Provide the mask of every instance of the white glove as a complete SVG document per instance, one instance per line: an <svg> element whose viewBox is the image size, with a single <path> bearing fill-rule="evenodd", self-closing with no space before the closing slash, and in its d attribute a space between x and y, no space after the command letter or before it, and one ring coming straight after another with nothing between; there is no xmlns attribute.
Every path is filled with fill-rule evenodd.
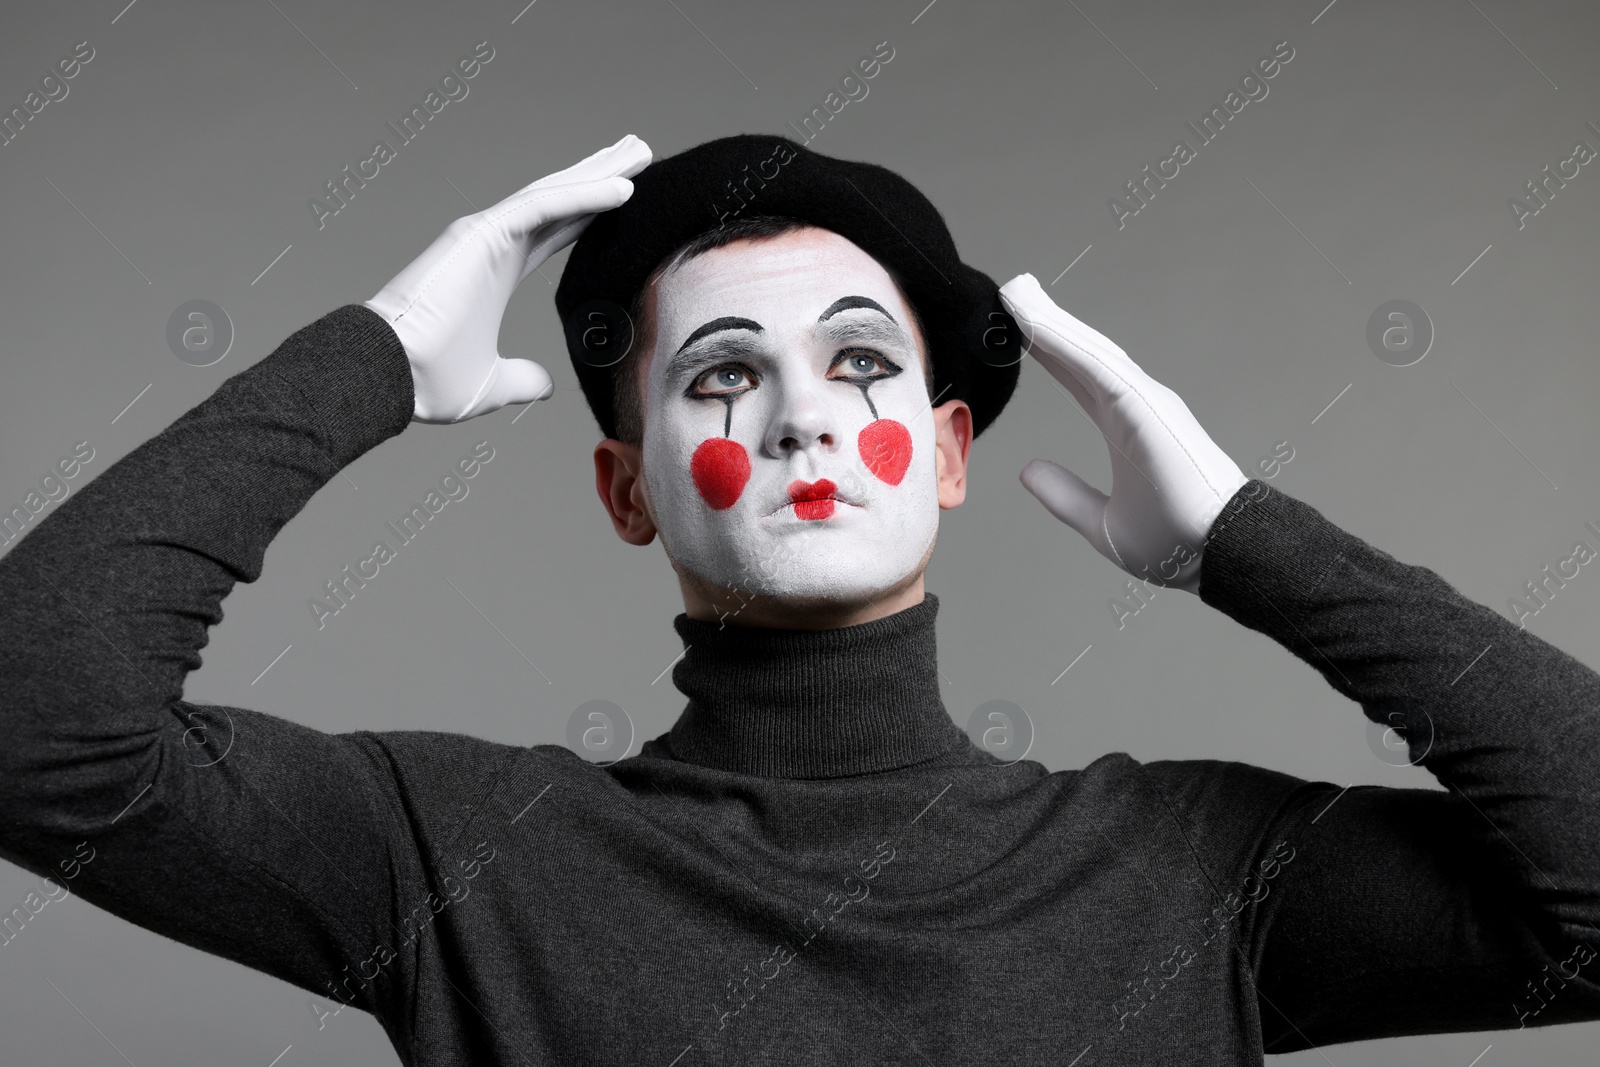
<svg viewBox="0 0 1600 1067"><path fill-rule="evenodd" d="M1210 438L1178 395L1143 372L1119 346L1056 305L1031 274L1023 273L1000 288L1001 300L1020 326L1030 354L1075 397L1109 443L1113 486L1109 497L1057 463L1033 459L1019 474L1023 485L1057 517L1089 541L1095 549L1125 571L1155 584L1198 592L1201 553L1213 522L1236 491L1249 481L1241 470Z"/></svg>
<svg viewBox="0 0 1600 1067"><path fill-rule="evenodd" d="M382 316L395 330L405 349L412 370L415 398L413 421L453 424L509 405L543 399L553 394L553 381L544 367L525 359L502 359L497 352L498 331L508 302L516 287L554 252L576 240L597 212L617 208L633 194L629 179L651 162L651 150L632 134L560 172L541 178L487 209L455 220L425 251L364 305Z"/></svg>

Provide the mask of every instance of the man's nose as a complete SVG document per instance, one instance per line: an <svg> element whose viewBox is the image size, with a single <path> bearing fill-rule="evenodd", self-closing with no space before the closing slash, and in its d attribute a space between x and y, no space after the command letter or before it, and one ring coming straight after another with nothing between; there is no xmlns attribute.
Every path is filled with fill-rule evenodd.
<svg viewBox="0 0 1600 1067"><path fill-rule="evenodd" d="M829 397L826 391L829 387L838 388L837 384L824 381L784 384L778 410L774 413L769 424L765 445L768 454L777 458L783 458L797 451L832 452L838 448L840 429L837 418L837 398Z"/></svg>

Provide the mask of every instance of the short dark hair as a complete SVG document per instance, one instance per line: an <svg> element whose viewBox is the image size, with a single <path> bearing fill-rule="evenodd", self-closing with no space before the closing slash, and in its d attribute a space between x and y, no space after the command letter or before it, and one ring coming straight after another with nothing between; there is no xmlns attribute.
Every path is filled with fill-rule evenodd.
<svg viewBox="0 0 1600 1067"><path fill-rule="evenodd" d="M633 340L628 352L613 368L613 403L618 439L634 446L642 445L644 422L640 374L648 365L655 341L654 308L646 308L649 291L659 279L699 255L741 239L769 238L814 225L798 218L781 215L751 215L732 219L698 235L665 257L652 271L634 295L626 311L633 326ZM911 313L917 333L926 346L926 333L919 312L905 296L903 287L892 269L885 266ZM931 352L923 351L924 384L932 396Z"/></svg>

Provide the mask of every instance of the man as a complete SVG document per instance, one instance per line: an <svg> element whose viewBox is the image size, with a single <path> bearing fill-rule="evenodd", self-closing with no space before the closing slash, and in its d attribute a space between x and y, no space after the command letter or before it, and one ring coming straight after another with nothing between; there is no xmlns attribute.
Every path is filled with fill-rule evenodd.
<svg viewBox="0 0 1600 1067"><path fill-rule="evenodd" d="M1 562L0 855L42 874L92 845L72 884L87 899L138 924L253 967L379 1018L404 1063L1260 1063L1263 1053L1371 1037L1599 1019L1600 811L1594 803L1600 677L1568 656L1237 470L1178 399L1021 275L999 290L957 260L941 221L893 174L795 151L752 224L685 245L677 235L713 224L639 219L750 148L744 139L710 143L646 169L650 151L633 136L453 226L365 306L346 305L304 329L64 502ZM634 545L660 537L685 591L675 683L690 699L677 724L634 756L601 768L558 745L510 746L440 731L329 734L248 709L197 707L181 691L232 582L256 580L270 539L341 466L414 422L452 422L552 394L547 372L495 352L499 317L519 281L581 232L558 292L580 381L607 437L595 451L597 489L619 536ZM1180 588L1280 641L1408 742L1448 791L1330 786L1236 763L1103 757L1076 771L1002 761L970 743L939 702L932 597L921 586L940 511L962 503L970 445L1010 396L1022 341L1107 434L1115 475L1109 495L1040 460L1022 478L1049 509L1130 574ZM902 236L903 248L847 198L812 196L844 173Z"/></svg>

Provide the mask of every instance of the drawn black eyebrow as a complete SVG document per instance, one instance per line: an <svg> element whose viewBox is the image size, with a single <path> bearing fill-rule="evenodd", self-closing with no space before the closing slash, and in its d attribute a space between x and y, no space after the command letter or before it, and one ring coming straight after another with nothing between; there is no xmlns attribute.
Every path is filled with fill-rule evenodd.
<svg viewBox="0 0 1600 1067"><path fill-rule="evenodd" d="M691 333L674 355L680 354L697 341L710 334L727 330L746 330L757 333L763 333L763 328L759 323L747 318L726 316L709 321Z"/></svg>
<svg viewBox="0 0 1600 1067"><path fill-rule="evenodd" d="M752 318L724 315L701 326L689 336L667 362L667 377L693 373L728 358L751 358L761 350L748 338L723 338L688 355L688 349L711 334L742 330L762 334L766 329ZM878 312L886 321L868 320L835 323L817 332L835 342L862 341L872 344L883 344L910 349L912 342L904 329L888 310L869 296L844 296L819 315L817 323L823 323L841 312L861 308Z"/></svg>
<svg viewBox="0 0 1600 1067"><path fill-rule="evenodd" d="M822 322L842 311L857 308L867 308L877 311L894 322L893 316L879 303L865 296L847 296L838 300L828 307L819 317L817 321Z"/></svg>

